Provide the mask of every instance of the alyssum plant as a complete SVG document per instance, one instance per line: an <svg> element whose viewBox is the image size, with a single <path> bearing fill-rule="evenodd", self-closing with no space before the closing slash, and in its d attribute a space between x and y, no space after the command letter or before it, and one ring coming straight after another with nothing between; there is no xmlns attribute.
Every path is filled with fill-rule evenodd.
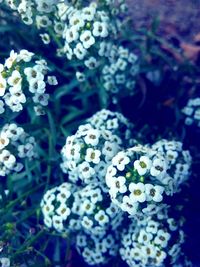
<svg viewBox="0 0 200 267"><path fill-rule="evenodd" d="M170 203L180 192L191 176L192 157L189 150L185 148L181 138L172 137L168 139L159 135L151 144L145 136L141 143L141 131L136 127L137 122L128 120L121 112L121 96L133 97L137 88L141 66L140 57L127 46L123 36L123 29L126 18L120 15L127 9L124 1L101 1L93 3L84 3L84 1L28 0L5 0L1 2L4 23L6 12L10 12L17 24L21 21L36 32L35 38L41 37L41 51L30 52L22 47L16 51L12 49L12 41L9 45L9 54L0 65L0 249L0 262L2 267L17 266L73 266L75 260L73 256L74 249L88 265L96 266L110 264L121 266L157 267L172 266L192 266L184 256L183 245L185 240L184 227L184 218L175 212ZM187 116L185 123L199 126L199 98L188 100L188 104L180 111ZM53 56L45 54L44 50L52 49ZM65 69L59 67L60 62L64 63ZM148 124L149 132L153 131Z"/></svg>

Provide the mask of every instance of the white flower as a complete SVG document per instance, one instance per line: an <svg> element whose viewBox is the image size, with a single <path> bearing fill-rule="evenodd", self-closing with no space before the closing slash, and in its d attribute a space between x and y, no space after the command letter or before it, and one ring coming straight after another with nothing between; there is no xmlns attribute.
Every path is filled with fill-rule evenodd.
<svg viewBox="0 0 200 267"><path fill-rule="evenodd" d="M95 204L98 202L100 202L104 199L103 198L100 188L95 188L97 189L90 190L90 193L91 201L94 205Z"/></svg>
<svg viewBox="0 0 200 267"><path fill-rule="evenodd" d="M45 28L51 25L52 23L52 21L45 15L41 15L43 16L36 15L36 24L38 29L43 28Z"/></svg>
<svg viewBox="0 0 200 267"><path fill-rule="evenodd" d="M95 164L98 164L100 161L101 152L99 150L91 149L93 148L89 148L86 150L86 154L85 159L87 162L91 162Z"/></svg>
<svg viewBox="0 0 200 267"><path fill-rule="evenodd" d="M138 203L133 203L133 202L128 196L124 196L122 201L122 205L121 203L120 208L124 211L128 212L131 215L135 215L137 212L138 207Z"/></svg>
<svg viewBox="0 0 200 267"><path fill-rule="evenodd" d="M83 46L81 43L78 43L73 50L74 53L78 59L82 60L85 56L87 52L87 51ZM72 50L69 50L68 53L69 55L69 52ZM69 59L71 58L69 57L68 57Z"/></svg>
<svg viewBox="0 0 200 267"><path fill-rule="evenodd" d="M160 176L166 173L167 165L166 161L162 158L155 158L153 161L152 166L150 170L151 175L156 177L159 176Z"/></svg>
<svg viewBox="0 0 200 267"><path fill-rule="evenodd" d="M108 36L108 30L107 23L103 22L102 22L95 21L93 25L93 30L92 32L95 37L98 37L99 36L104 38Z"/></svg>
<svg viewBox="0 0 200 267"><path fill-rule="evenodd" d="M81 205L81 209L88 214L92 214L95 208L95 204L90 201L89 199L85 199L83 203Z"/></svg>
<svg viewBox="0 0 200 267"><path fill-rule="evenodd" d="M82 18L83 20L92 21L94 18L94 16L96 12L96 8L95 8L90 5L91 6L83 8L82 13Z"/></svg>
<svg viewBox="0 0 200 267"><path fill-rule="evenodd" d="M172 164L174 164L178 156L178 152L173 150L167 150L166 154L168 161Z"/></svg>
<svg viewBox="0 0 200 267"><path fill-rule="evenodd" d="M61 220L66 220L69 215L70 215L71 211L66 205L65 203L61 203L61 206L60 204L59 208L56 209L56 213L63 219Z"/></svg>
<svg viewBox="0 0 200 267"><path fill-rule="evenodd" d="M44 76L41 71L41 69L40 71L37 64L36 66L32 67L34 68L28 67L24 69L24 73L27 77L27 79L30 83L33 80L43 81L44 80Z"/></svg>
<svg viewBox="0 0 200 267"><path fill-rule="evenodd" d="M64 230L63 221L62 217L57 215L54 215L52 218L52 222L53 226L58 232L62 232Z"/></svg>
<svg viewBox="0 0 200 267"><path fill-rule="evenodd" d="M7 58L4 65L9 69L11 68L13 64L16 60L18 55L16 55L18 54L14 52L14 51L13 49L10 53L10 54L9 58Z"/></svg>
<svg viewBox="0 0 200 267"><path fill-rule="evenodd" d="M112 196L114 194L115 196L118 192L121 193L125 193L127 191L126 180L124 176L120 176L118 177L113 179L111 185L110 184L110 189L109 191Z"/></svg>
<svg viewBox="0 0 200 267"><path fill-rule="evenodd" d="M34 97L33 98L33 102L35 103L39 103L43 106L47 106L48 105L49 95L50 94L42 94L36 93Z"/></svg>
<svg viewBox="0 0 200 267"><path fill-rule="evenodd" d="M67 43L70 43L78 39L79 35L78 31L76 26L74 26L70 27L70 28L66 30L65 36Z"/></svg>
<svg viewBox="0 0 200 267"><path fill-rule="evenodd" d="M85 74L81 72L77 71L76 73L76 77L79 82L84 82L86 79Z"/></svg>
<svg viewBox="0 0 200 267"><path fill-rule="evenodd" d="M119 146L115 143L117 142L113 142L113 143L109 141L106 141L104 144L104 146L102 150L102 154L106 155L105 156L105 159L106 161L110 161L117 152L119 150Z"/></svg>
<svg viewBox="0 0 200 267"><path fill-rule="evenodd" d="M152 234L147 232L143 229L141 229L139 233L138 240L139 243L147 244L153 239L153 235Z"/></svg>
<svg viewBox="0 0 200 267"><path fill-rule="evenodd" d="M41 79L35 78L36 79L31 79L29 82L29 90L31 93L35 93L42 94L45 92L46 86L45 82Z"/></svg>
<svg viewBox="0 0 200 267"><path fill-rule="evenodd" d="M49 34L45 33L43 34L39 34L39 36L40 36L43 43L47 45L48 44L50 43L50 38Z"/></svg>
<svg viewBox="0 0 200 267"><path fill-rule="evenodd" d="M7 136L8 135L4 133L0 133L0 150L1 150L9 144L9 140Z"/></svg>
<svg viewBox="0 0 200 267"><path fill-rule="evenodd" d="M157 185L155 186L151 184L145 184L145 191L147 199L147 201L151 201L152 200L156 202L161 202L163 200L163 196L162 195L164 191L164 187Z"/></svg>
<svg viewBox="0 0 200 267"><path fill-rule="evenodd" d="M17 57L17 62L21 61L22 60L25 62L30 62L32 58L34 55L35 54L24 49L20 50L20 51Z"/></svg>
<svg viewBox="0 0 200 267"><path fill-rule="evenodd" d="M85 23L84 19L82 18L80 12L78 12L74 14L70 17L69 22L72 27L76 28L77 31L81 29L80 28L84 27Z"/></svg>
<svg viewBox="0 0 200 267"><path fill-rule="evenodd" d="M10 259L5 257L1 257L0 259L1 267L10 267Z"/></svg>
<svg viewBox="0 0 200 267"><path fill-rule="evenodd" d="M129 157L127 157L125 153L122 151L118 153L112 160L112 164L117 167L118 170L122 171L126 168L125 167L130 161Z"/></svg>
<svg viewBox="0 0 200 267"><path fill-rule="evenodd" d="M146 231L153 234L156 234L158 230L159 223L152 220L151 220L149 221L148 222L146 227Z"/></svg>
<svg viewBox="0 0 200 267"><path fill-rule="evenodd" d="M136 202L141 202L141 203L146 201L145 189L145 185L142 183L130 183L129 186L129 191L131 192L130 197L131 201Z"/></svg>
<svg viewBox="0 0 200 267"><path fill-rule="evenodd" d="M85 66L90 69L94 69L98 67L98 61L95 59L97 58L91 57L90 58L84 61Z"/></svg>
<svg viewBox="0 0 200 267"><path fill-rule="evenodd" d="M86 143L86 144L90 145L89 144L93 146L97 146L99 142L100 132L98 130L94 129L89 129L91 130L88 130L86 135L84 139Z"/></svg>
<svg viewBox="0 0 200 267"><path fill-rule="evenodd" d="M85 31L80 35L80 39L82 43L84 48L87 49L89 49L95 42L95 38L92 36L91 31L87 30Z"/></svg>
<svg viewBox="0 0 200 267"><path fill-rule="evenodd" d="M58 84L58 82L56 76L47 76L47 81L49 85L54 85L54 86Z"/></svg>
<svg viewBox="0 0 200 267"><path fill-rule="evenodd" d="M167 247L169 239L170 239L171 235L167 232L163 231L165 230L159 229L161 230L158 230L156 238L154 240L155 244L159 245L164 248Z"/></svg>
<svg viewBox="0 0 200 267"><path fill-rule="evenodd" d="M0 74L0 97L4 95L5 93L6 88L7 84L6 79L4 79Z"/></svg>
<svg viewBox="0 0 200 267"><path fill-rule="evenodd" d="M3 163L8 169L12 169L16 161L16 160L15 156L11 154L8 150L3 150L1 154L0 155L0 162L4 162Z"/></svg>
<svg viewBox="0 0 200 267"><path fill-rule="evenodd" d="M89 179L90 178L95 174L95 170L92 168L88 162L84 162L80 164L78 168L79 169L80 177L81 177L85 180Z"/></svg>
<svg viewBox="0 0 200 267"><path fill-rule="evenodd" d="M141 176L146 174L150 169L152 165L152 161L146 156L141 156L140 159L135 161L134 163L134 167Z"/></svg>
<svg viewBox="0 0 200 267"><path fill-rule="evenodd" d="M91 229L93 225L93 221L91 220L86 216L85 215L82 219L81 223L83 227L87 229Z"/></svg>
<svg viewBox="0 0 200 267"><path fill-rule="evenodd" d="M97 222L101 225L104 225L108 223L109 222L109 218L103 210L100 210L99 212L95 214L95 217L94 217Z"/></svg>

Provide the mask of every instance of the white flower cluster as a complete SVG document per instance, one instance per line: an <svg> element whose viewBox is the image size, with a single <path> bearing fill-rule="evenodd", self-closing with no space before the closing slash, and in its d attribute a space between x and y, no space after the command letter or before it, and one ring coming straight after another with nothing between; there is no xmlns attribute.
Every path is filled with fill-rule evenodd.
<svg viewBox="0 0 200 267"><path fill-rule="evenodd" d="M90 69L94 69L98 66L98 62L96 58L98 54L99 47L103 40L109 36L112 32L112 25L111 27L108 14L104 11L97 9L97 3L92 3L87 7L80 9L71 7L71 8L66 17L65 25L63 33L64 44L63 51L66 55L69 60L70 60L74 57L80 60L84 60L84 65ZM95 50L96 53L91 53L90 50Z"/></svg>
<svg viewBox="0 0 200 267"><path fill-rule="evenodd" d="M135 54L131 52L126 48L122 46L118 46L111 43L105 43L105 42L101 44L99 53L107 57L107 61L104 65L102 71L102 82L105 90L113 94L133 94L136 80L136 76L139 71L139 67L138 58Z"/></svg>
<svg viewBox="0 0 200 267"><path fill-rule="evenodd" d="M184 182L188 178L190 165L191 165L191 157L188 151L182 151L182 144L178 142L172 142L164 140L156 143L153 149L149 147L139 145L120 152L112 159L112 164L108 167L106 175L106 183L109 188L109 193L113 202L121 208L122 210L127 212L131 215L135 215L139 212L148 213L155 209L154 205L160 205L163 199L163 194L171 195L178 191L180 184ZM173 165L171 155L177 154L177 158ZM163 142L165 147L172 149L167 151L161 150Z"/></svg>
<svg viewBox="0 0 200 267"><path fill-rule="evenodd" d="M47 76L49 69L45 60L33 60L34 54L25 50L21 50L18 54L12 50L9 57L5 61L4 65L0 64L0 114L4 113L7 107L14 112L18 112L24 109L22 108L28 100L33 101L36 114L40 115L39 110L41 110L42 106L46 106L48 104L49 94L46 93L46 85L56 85L57 83L55 76Z"/></svg>
<svg viewBox="0 0 200 267"><path fill-rule="evenodd" d="M200 98L193 98L195 99L190 99L187 104L182 110L183 114L186 116L185 123L187 125L191 125L193 124L198 126L199 128L200 126Z"/></svg>
<svg viewBox="0 0 200 267"><path fill-rule="evenodd" d="M172 195L174 193L180 191L180 185L184 183L189 177L191 164L192 162L192 158L189 151L187 150L183 150L183 145L181 142L175 141L169 141L165 139L162 139L154 144L151 149L158 151L158 152L163 154L164 156L168 161L168 169L167 171L169 175L168 180L168 184L169 188L168 193Z"/></svg>
<svg viewBox="0 0 200 267"><path fill-rule="evenodd" d="M111 258L116 256L119 248L119 244L118 233L113 232L109 232L104 235L91 235L84 233L79 233L76 238L76 248L78 252L83 258L86 263L90 265L98 266L101 264L106 264Z"/></svg>
<svg viewBox="0 0 200 267"><path fill-rule="evenodd" d="M32 159L37 157L36 148L36 143L34 137L32 137L26 133L22 127L18 127L16 124L12 123L13 124L6 124L0 131L0 176L5 176L11 173L12 172L20 172L23 168L23 159L32 160Z"/></svg>
<svg viewBox="0 0 200 267"><path fill-rule="evenodd" d="M106 169L114 155L120 150L120 145L122 144L122 140L118 136L113 134L110 130L102 130L94 129L90 124L80 125L78 131L74 135L67 137L65 145L62 150L63 163L61 165L62 170L69 173L69 178L72 182L76 182L80 179L84 184L88 184L92 181L99 181L103 182L105 178Z"/></svg>
<svg viewBox="0 0 200 267"><path fill-rule="evenodd" d="M174 266L181 256L181 247L184 241L184 232L180 229L181 225L181 222L169 217L165 214L159 214L158 212L157 216L151 217L147 217L141 222L134 221L130 224L128 229L124 229L121 238L121 243L120 254L122 259L131 267L152 267L157 266L161 267L168 266Z"/></svg>
<svg viewBox="0 0 200 267"><path fill-rule="evenodd" d="M5 3L13 10L18 12L22 20L25 24L30 25L34 23L35 21L38 22L38 29L40 25L42 27L47 27L51 24L48 18L48 14L49 16L54 10L55 12L55 5L60 1L56 0L9 0L5 0ZM38 15L34 15L37 14L38 12Z"/></svg>
<svg viewBox="0 0 200 267"><path fill-rule="evenodd" d="M69 233L72 231L79 230L81 227L79 217L80 209L79 207L80 203L79 198L77 195L77 189L75 185L66 182L56 187L49 190L45 193L41 202L41 208L44 218L44 224L49 228L53 228L57 231L61 233Z"/></svg>
<svg viewBox="0 0 200 267"><path fill-rule="evenodd" d="M112 132L114 134L120 137L123 141L123 146L125 147L127 141L128 145L131 145L134 141L132 138L132 136L133 124L129 122L130 121L121 114L122 113L117 112L113 112L109 110L105 109L102 109L102 110L96 113L90 118L85 121L90 124L95 128L101 130L108 130Z"/></svg>
<svg viewBox="0 0 200 267"><path fill-rule="evenodd" d="M93 69L99 66L99 62L97 59L100 55L98 51L103 40L106 40L109 35L109 39L114 31L108 12L104 10L99 10L95 2L90 3L89 6L77 8L73 3L67 4L66 2L55 0L36 0L30 1L26 0L20 1L11 1L6 0L8 5L19 13L23 21L28 25L35 24L37 28L41 32L40 36L45 44L49 44L51 40L49 32L49 27L62 46L58 50L58 54L65 55L70 60L75 59L84 60L84 64L88 69Z"/></svg>
<svg viewBox="0 0 200 267"><path fill-rule="evenodd" d="M94 235L105 235L106 231L111 230L116 230L122 222L123 218L123 214L121 210L110 201L110 198L106 188L102 184L92 183L79 190L80 203L81 219L81 223L83 231L89 234Z"/></svg>

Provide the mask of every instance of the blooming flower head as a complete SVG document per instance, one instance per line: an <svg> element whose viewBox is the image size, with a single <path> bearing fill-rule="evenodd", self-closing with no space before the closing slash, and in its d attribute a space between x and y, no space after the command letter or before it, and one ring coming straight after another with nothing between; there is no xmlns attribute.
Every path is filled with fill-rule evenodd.
<svg viewBox="0 0 200 267"><path fill-rule="evenodd" d="M44 223L48 228L52 228L59 232L65 233L69 233L71 231L80 230L80 222L79 220L80 210L79 208L80 202L79 198L77 194L77 189L75 185L66 182L58 186L47 191L44 195L40 205L43 215L44 219Z"/></svg>
<svg viewBox="0 0 200 267"><path fill-rule="evenodd" d="M15 123L10 123L12 124L5 124L0 130L0 176L5 176L13 172L19 172L23 169L24 165L24 159L30 161L38 156L36 150L36 143L34 137L32 137L28 134L26 133L22 127L18 127Z"/></svg>
<svg viewBox="0 0 200 267"><path fill-rule="evenodd" d="M69 179L72 178L74 182L78 181L80 179L83 183L87 184L93 181L99 181L103 182L105 178L106 169L112 158L119 150L122 142L120 138L108 130L101 130L92 128L92 125L87 125L80 126L78 131L74 135L67 138L66 143L62 150L63 162L61 166L64 172L70 172ZM73 174L73 179L72 176L72 172Z"/></svg>
<svg viewBox="0 0 200 267"><path fill-rule="evenodd" d="M173 230L169 222L171 220L176 221L172 218L169 218L167 213L164 212L165 216L160 219L159 216L155 215L152 217L146 217L143 222L143 224L137 222L137 220L132 222L129 226L129 228L123 230L121 237L121 246L119 251L122 258L130 267L139 266L165 266L166 262L170 262L170 265L174 266L173 264L178 261L181 256L181 247L184 240L183 235L183 231L179 228L181 225L179 221L175 222L180 226Z"/></svg>
<svg viewBox="0 0 200 267"><path fill-rule="evenodd" d="M200 127L200 98L196 97L198 98L190 99L189 99L186 106L182 109L182 113L184 114L186 118L185 119L185 124L188 125L197 125L195 126Z"/></svg>
<svg viewBox="0 0 200 267"><path fill-rule="evenodd" d="M9 58L5 60L5 63L2 70L0 74L0 95L1 99L0 106L0 114L4 113L7 109L13 112L20 112L24 107L28 101L32 101L33 110L35 110L35 107L43 107L47 105L49 96L46 92L47 85L56 85L55 76L53 82L49 81L51 76L46 77L50 70L47 66L47 62L44 60L35 60L35 54L23 49L18 53L16 53L12 50Z"/></svg>
<svg viewBox="0 0 200 267"><path fill-rule="evenodd" d="M107 169L106 178L106 183L109 189L109 193L113 202L118 206L124 211L128 212L132 216L140 212L145 212L145 208L152 204L158 205L163 199L163 195L165 192L165 186L162 182L163 178L168 177L167 171L168 165L167 161L163 155L148 147L143 147L139 145L123 151L118 152L118 154L112 158L112 162Z"/></svg>

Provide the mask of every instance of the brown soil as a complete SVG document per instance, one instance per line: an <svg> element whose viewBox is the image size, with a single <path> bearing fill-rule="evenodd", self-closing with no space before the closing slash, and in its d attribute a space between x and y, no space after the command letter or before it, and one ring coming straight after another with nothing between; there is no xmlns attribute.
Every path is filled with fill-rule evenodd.
<svg viewBox="0 0 200 267"><path fill-rule="evenodd" d="M160 23L159 32L163 35L171 35L176 36L180 39L186 41L193 42L196 34L200 33L200 0L127 0L129 7L129 11L133 20L134 26L136 28L140 28L144 26L149 26L153 18L159 17Z"/></svg>

